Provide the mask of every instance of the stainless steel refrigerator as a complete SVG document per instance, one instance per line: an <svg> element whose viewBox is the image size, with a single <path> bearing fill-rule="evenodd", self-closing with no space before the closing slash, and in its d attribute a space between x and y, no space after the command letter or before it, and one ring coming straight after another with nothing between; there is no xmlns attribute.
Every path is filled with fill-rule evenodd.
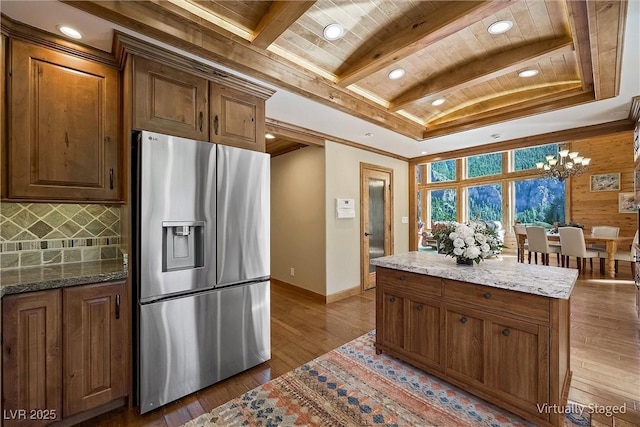
<svg viewBox="0 0 640 427"><path fill-rule="evenodd" d="M132 148L132 226L134 238L131 257L135 299L134 316L134 347L136 403L144 413L252 367L270 358L270 285L269 281L270 169L269 156L263 153L142 131L134 133Z"/></svg>

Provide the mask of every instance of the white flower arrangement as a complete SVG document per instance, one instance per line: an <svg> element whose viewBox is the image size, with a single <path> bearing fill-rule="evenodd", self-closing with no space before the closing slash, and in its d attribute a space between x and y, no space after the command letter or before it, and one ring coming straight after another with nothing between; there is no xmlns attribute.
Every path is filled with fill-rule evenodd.
<svg viewBox="0 0 640 427"><path fill-rule="evenodd" d="M471 260L477 263L487 258L500 253L503 246L499 239L495 230L488 228L484 222L471 222L468 224L464 224L453 222L436 224L432 231L435 238L438 242L438 248L439 252L449 256L455 257L460 261Z"/></svg>

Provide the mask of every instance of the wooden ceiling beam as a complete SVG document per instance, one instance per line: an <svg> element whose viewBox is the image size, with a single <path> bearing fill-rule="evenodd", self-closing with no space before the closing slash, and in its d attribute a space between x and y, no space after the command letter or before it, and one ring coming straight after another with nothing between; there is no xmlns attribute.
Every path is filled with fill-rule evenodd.
<svg viewBox="0 0 640 427"><path fill-rule="evenodd" d="M273 1L269 9L268 13L263 16L254 32L251 42L254 46L265 49L279 37L283 33L301 16L310 8L315 4L315 1Z"/></svg>
<svg viewBox="0 0 640 427"><path fill-rule="evenodd" d="M589 24L589 34L591 42L591 56L594 79L594 89L596 96L596 100L607 99L619 95L621 77L623 41L627 10L627 0L612 1L592 0L587 2L587 12ZM633 42L628 46L634 46Z"/></svg>
<svg viewBox="0 0 640 427"><path fill-rule="evenodd" d="M359 59L355 60L351 66L337 77L337 84L342 87L346 87L388 66L481 20L486 17L514 4L515 0L502 0L500 1L477 1L451 2L431 15L427 20L417 23L385 41ZM352 61L347 59L347 63Z"/></svg>
<svg viewBox="0 0 640 427"><path fill-rule="evenodd" d="M554 38L540 41L498 53L463 65L452 70L448 70L439 75L429 79L425 82L409 89L390 102L389 109L393 111L397 111L412 103L424 98L433 97L449 92L450 93L476 85L516 71L521 68L546 58L574 51L571 38Z"/></svg>
<svg viewBox="0 0 640 427"><path fill-rule="evenodd" d="M454 121L474 119L492 116L502 108L506 111L512 108L521 106L524 102L534 105L542 100L546 102L556 99L561 99L569 95L583 92L580 86L580 81L576 81L558 82L514 91L510 91L493 96L474 103L452 108L428 123L427 128L434 126L445 126Z"/></svg>
<svg viewBox="0 0 640 427"><path fill-rule="evenodd" d="M559 96L555 94L529 102L524 102L519 105L510 105L483 113L476 116L472 116L449 122L439 126L428 126L423 135L423 139L428 139L474 129L481 127L551 111L572 106L583 104L594 100L594 96L593 92L583 92L580 88L572 91L566 91L569 93L573 92L573 95Z"/></svg>
<svg viewBox="0 0 640 427"><path fill-rule="evenodd" d="M575 53L579 64L578 69L581 78L583 90L588 91L593 90L593 72L591 58L591 45L589 37L589 27L587 11L586 0L567 0L568 18L572 36L576 49Z"/></svg>
<svg viewBox="0 0 640 427"><path fill-rule="evenodd" d="M274 136L310 145L323 146L325 145L325 136L322 134L311 130L268 118L266 120L265 128L266 132L274 135Z"/></svg>
<svg viewBox="0 0 640 427"><path fill-rule="evenodd" d="M634 127L633 122L629 120L618 120L616 121L552 132L519 138L456 150L412 158L409 163L411 167L422 163L464 157L495 152L498 152L560 142L567 142L622 132L632 131Z"/></svg>

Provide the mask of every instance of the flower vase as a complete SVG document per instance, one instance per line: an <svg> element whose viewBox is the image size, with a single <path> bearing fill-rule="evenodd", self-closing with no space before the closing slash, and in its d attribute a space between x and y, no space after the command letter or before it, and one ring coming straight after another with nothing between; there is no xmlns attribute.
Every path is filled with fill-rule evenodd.
<svg viewBox="0 0 640 427"><path fill-rule="evenodd" d="M466 265L473 265L474 261L473 259L461 257L457 257L456 260L457 264Z"/></svg>

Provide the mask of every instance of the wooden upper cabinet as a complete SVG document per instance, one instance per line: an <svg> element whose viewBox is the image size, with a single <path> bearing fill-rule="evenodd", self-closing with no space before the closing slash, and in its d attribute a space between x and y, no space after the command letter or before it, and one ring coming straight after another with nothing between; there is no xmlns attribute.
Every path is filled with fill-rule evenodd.
<svg viewBox="0 0 640 427"><path fill-rule="evenodd" d="M63 403L63 415L67 417L112 401L126 395L128 348L128 307L124 283L106 284L72 287L63 289L64 311L64 328Z"/></svg>
<svg viewBox="0 0 640 427"><path fill-rule="evenodd" d="M265 100L249 93L211 81L210 86L211 109L210 118L211 125L210 132L210 141L216 143L263 152L265 151Z"/></svg>
<svg viewBox="0 0 640 427"><path fill-rule="evenodd" d="M133 125L134 129L151 131L203 141L209 141L209 103L208 80L186 72L155 62L139 57L134 57L134 89L133 112Z"/></svg>
<svg viewBox="0 0 640 427"><path fill-rule="evenodd" d="M4 418L4 427L23 426L43 426L61 418L61 368L61 304L60 293L56 290L6 296L2 300L2 321L3 325L2 360L2 387ZM47 410L37 419L25 419L17 415L19 410L26 410L26 416L33 410Z"/></svg>
<svg viewBox="0 0 640 427"><path fill-rule="evenodd" d="M55 50L13 39L11 45L9 96L8 181L7 197L11 199L94 201L121 201L119 125L119 73L116 68Z"/></svg>

